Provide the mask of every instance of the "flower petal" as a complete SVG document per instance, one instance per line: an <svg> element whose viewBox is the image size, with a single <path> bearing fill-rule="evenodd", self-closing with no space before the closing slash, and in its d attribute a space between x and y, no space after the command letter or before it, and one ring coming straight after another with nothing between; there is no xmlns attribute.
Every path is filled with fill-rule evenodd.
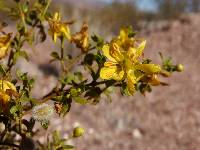
<svg viewBox="0 0 200 150"><path fill-rule="evenodd" d="M57 11L54 15L53 19L56 21L60 21L61 17L60 18L60 13L58 12Z"/></svg>
<svg viewBox="0 0 200 150"><path fill-rule="evenodd" d="M116 62L116 60L111 56L109 52L110 50L109 51L110 47L107 43L106 45L103 46L102 50L104 55L111 61Z"/></svg>
<svg viewBox="0 0 200 150"><path fill-rule="evenodd" d="M58 37L57 33L53 33L52 35L54 36L52 37L54 42L55 44L57 40L57 35Z"/></svg>
<svg viewBox="0 0 200 150"><path fill-rule="evenodd" d="M117 65L117 62L114 62L108 61L104 63L105 68L106 67L115 66Z"/></svg>
<svg viewBox="0 0 200 150"><path fill-rule="evenodd" d="M122 41L123 42L128 39L129 28L128 27L124 27L120 29L120 33L119 37Z"/></svg>
<svg viewBox="0 0 200 150"><path fill-rule="evenodd" d="M134 94L135 90L135 84L137 83L137 79L135 75L134 76L134 71L130 70L127 75L127 89L129 94L132 95Z"/></svg>
<svg viewBox="0 0 200 150"><path fill-rule="evenodd" d="M118 81L122 80L124 76L124 72L121 68L116 66L117 65L112 65L114 66L104 67L102 68L100 72L100 77L103 79L108 80L113 79Z"/></svg>
<svg viewBox="0 0 200 150"><path fill-rule="evenodd" d="M152 76L150 79L149 83L153 86L161 85L159 84L161 83L158 77L159 76L155 74L153 75Z"/></svg>
<svg viewBox="0 0 200 150"><path fill-rule="evenodd" d="M130 47L127 54L129 58L133 61L137 61L137 60L143 53L144 47L145 49L146 41L145 40L141 43L140 44L137 48L133 47Z"/></svg>
<svg viewBox="0 0 200 150"><path fill-rule="evenodd" d="M112 42L109 50L109 54L118 62L122 62L124 60L124 56L123 55L120 51L120 47L117 43L113 42L113 44Z"/></svg>
<svg viewBox="0 0 200 150"><path fill-rule="evenodd" d="M147 74L152 74L159 73L161 71L161 67L159 65L151 64L137 64L139 65L135 65L135 69L137 69L146 73Z"/></svg>
<svg viewBox="0 0 200 150"><path fill-rule="evenodd" d="M62 32L67 40L71 40L71 36L69 27L68 26L63 24L61 27L60 31Z"/></svg>
<svg viewBox="0 0 200 150"><path fill-rule="evenodd" d="M141 56L146 45L146 40L144 40L144 42L143 40L137 48L136 55L136 57L140 57Z"/></svg>
<svg viewBox="0 0 200 150"><path fill-rule="evenodd" d="M4 35L0 37L0 59L4 58L7 54L9 46L10 46L11 40L11 35L13 34L10 33L5 35Z"/></svg>
<svg viewBox="0 0 200 150"><path fill-rule="evenodd" d="M0 109L3 109L4 111L7 110L8 106L9 105L7 105L10 99L10 97L5 91L1 90L0 91Z"/></svg>
<svg viewBox="0 0 200 150"><path fill-rule="evenodd" d="M10 82L5 80L0 80L0 90L6 91L8 89L15 91L16 91L16 87L14 86L15 85Z"/></svg>

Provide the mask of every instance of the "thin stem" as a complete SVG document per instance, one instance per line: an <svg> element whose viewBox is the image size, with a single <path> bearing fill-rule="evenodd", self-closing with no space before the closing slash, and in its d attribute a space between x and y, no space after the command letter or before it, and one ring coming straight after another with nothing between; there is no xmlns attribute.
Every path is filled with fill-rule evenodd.
<svg viewBox="0 0 200 150"><path fill-rule="evenodd" d="M101 81L99 82L93 81L85 85L88 86L95 86L108 83L111 81L109 80L103 80L105 81Z"/></svg>
<svg viewBox="0 0 200 150"><path fill-rule="evenodd" d="M43 17L46 13L51 3L51 0L48 0L47 4L42 14Z"/></svg>
<svg viewBox="0 0 200 150"><path fill-rule="evenodd" d="M61 60L65 59L64 58L64 39L65 38L61 37Z"/></svg>
<svg viewBox="0 0 200 150"><path fill-rule="evenodd" d="M62 35L60 39L61 41L60 53L61 57L60 55L61 61L60 59L61 66L63 73L67 71L66 70L64 59L64 38Z"/></svg>
<svg viewBox="0 0 200 150"><path fill-rule="evenodd" d="M25 19L24 12L23 14L22 8L20 3L17 4L17 5L20 12L20 16L24 27L25 29L25 34L27 30Z"/></svg>
<svg viewBox="0 0 200 150"><path fill-rule="evenodd" d="M20 146L12 143L2 142L0 142L0 145L6 146L13 147L20 149Z"/></svg>
<svg viewBox="0 0 200 150"><path fill-rule="evenodd" d="M6 72L9 72L11 70L13 65L12 61L14 54L13 53L13 49L11 49L9 55L8 61L7 64L8 68Z"/></svg>

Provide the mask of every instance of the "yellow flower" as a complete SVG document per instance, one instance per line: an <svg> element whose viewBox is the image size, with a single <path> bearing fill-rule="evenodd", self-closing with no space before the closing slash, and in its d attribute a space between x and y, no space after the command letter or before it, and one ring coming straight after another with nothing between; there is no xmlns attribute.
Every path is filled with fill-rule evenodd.
<svg viewBox="0 0 200 150"><path fill-rule="evenodd" d="M81 30L81 31L72 36L72 38L71 42L74 42L78 48L79 48L83 51L81 52L87 52L89 45L89 40L88 29L88 25L85 23L83 23Z"/></svg>
<svg viewBox="0 0 200 150"><path fill-rule="evenodd" d="M7 54L9 46L10 46L11 40L11 35L13 34L10 33L5 35L0 36L0 59L4 58Z"/></svg>
<svg viewBox="0 0 200 150"><path fill-rule="evenodd" d="M1 107L4 111L7 110L8 106L9 105L7 105L10 99L9 90L14 91L12 92L16 92L16 88L11 82L4 80L0 80L0 109Z"/></svg>
<svg viewBox="0 0 200 150"><path fill-rule="evenodd" d="M70 32L69 25L73 23L71 22L61 22L61 17L59 12L56 12L53 17L54 18L51 18L48 20L50 28L49 31L51 35L54 42L56 43L57 39L57 37L59 37L64 36L66 39L71 40L71 36Z"/></svg>
<svg viewBox="0 0 200 150"><path fill-rule="evenodd" d="M147 75L151 75L159 73L161 69L159 65L151 64L143 64L139 62L139 59L142 55L147 41L143 40L137 47L135 41L135 39L131 38L129 38L127 33L126 33L124 29L122 29L118 38L111 41L111 43L109 44L104 45L102 49L104 54L108 59L109 61L105 62L104 66L101 70L100 72L100 76L102 79L109 80L113 79L117 81L120 81L125 80L127 84L127 89L129 94L132 96L135 90L135 85L143 76ZM123 34L121 33L124 32Z"/></svg>

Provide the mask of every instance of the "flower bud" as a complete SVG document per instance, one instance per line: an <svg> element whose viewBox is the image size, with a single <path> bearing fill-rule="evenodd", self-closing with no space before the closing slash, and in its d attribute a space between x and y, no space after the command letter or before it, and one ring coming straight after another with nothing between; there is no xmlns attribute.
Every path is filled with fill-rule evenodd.
<svg viewBox="0 0 200 150"><path fill-rule="evenodd" d="M73 136L74 138L79 137L83 135L85 131L84 130L82 127L78 127L74 128L73 132Z"/></svg>
<svg viewBox="0 0 200 150"><path fill-rule="evenodd" d="M178 64L176 67L176 68L178 72L182 72L184 70L184 66L182 64Z"/></svg>

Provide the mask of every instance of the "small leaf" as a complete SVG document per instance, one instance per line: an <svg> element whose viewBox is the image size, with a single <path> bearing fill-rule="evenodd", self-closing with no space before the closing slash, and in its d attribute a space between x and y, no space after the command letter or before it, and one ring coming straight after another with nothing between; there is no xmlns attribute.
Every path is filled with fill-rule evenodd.
<svg viewBox="0 0 200 150"><path fill-rule="evenodd" d="M89 54L86 55L84 59L84 64L87 64L91 66L92 65L94 60L95 60L94 54L89 53Z"/></svg>
<svg viewBox="0 0 200 150"><path fill-rule="evenodd" d="M83 105L88 103L88 100L84 98L80 97L75 97L73 98L75 102Z"/></svg>
<svg viewBox="0 0 200 150"><path fill-rule="evenodd" d="M82 73L80 72L75 72L74 74L76 78L80 81L82 81L83 77Z"/></svg>
<svg viewBox="0 0 200 150"><path fill-rule="evenodd" d="M96 56L95 54L95 58L98 64L100 65L104 64L105 60L106 62L106 57L105 56L100 54L99 52Z"/></svg>
<svg viewBox="0 0 200 150"><path fill-rule="evenodd" d="M54 52L51 53L51 55L54 59L58 59L59 61L60 57L58 53L54 51Z"/></svg>
<svg viewBox="0 0 200 150"><path fill-rule="evenodd" d="M71 145L64 145L63 148L65 150L73 150L75 147Z"/></svg>
<svg viewBox="0 0 200 150"><path fill-rule="evenodd" d="M91 36L92 40L96 43L96 48L99 50L103 47L104 43L104 42L103 38L100 37L96 35L92 35L94 36Z"/></svg>
<svg viewBox="0 0 200 150"><path fill-rule="evenodd" d="M24 13L28 12L29 6L28 8L29 2L27 2L22 5L22 9Z"/></svg>
<svg viewBox="0 0 200 150"><path fill-rule="evenodd" d="M28 61L29 60L28 53L27 55L26 51L19 51L14 54L13 62L15 65L19 57L23 57L24 58Z"/></svg>
<svg viewBox="0 0 200 150"><path fill-rule="evenodd" d="M59 145L61 140L60 133L58 131L54 131L53 134L53 142L57 145Z"/></svg>
<svg viewBox="0 0 200 150"><path fill-rule="evenodd" d="M67 105L63 105L62 107L61 114L64 116L68 113L70 109L69 105L65 104Z"/></svg>
<svg viewBox="0 0 200 150"><path fill-rule="evenodd" d="M0 65L0 73L3 77L4 76L6 75L6 71L4 67L5 66Z"/></svg>
<svg viewBox="0 0 200 150"><path fill-rule="evenodd" d="M26 93L24 93L20 98L20 102L24 103L25 102L29 102L30 100L30 99Z"/></svg>
<svg viewBox="0 0 200 150"><path fill-rule="evenodd" d="M41 122L41 126L46 130L48 129L49 123L50 122Z"/></svg>
<svg viewBox="0 0 200 150"><path fill-rule="evenodd" d="M12 106L10 110L10 113L15 116L18 114L16 114L19 110L20 112L21 106L19 105L14 105L16 106Z"/></svg>

